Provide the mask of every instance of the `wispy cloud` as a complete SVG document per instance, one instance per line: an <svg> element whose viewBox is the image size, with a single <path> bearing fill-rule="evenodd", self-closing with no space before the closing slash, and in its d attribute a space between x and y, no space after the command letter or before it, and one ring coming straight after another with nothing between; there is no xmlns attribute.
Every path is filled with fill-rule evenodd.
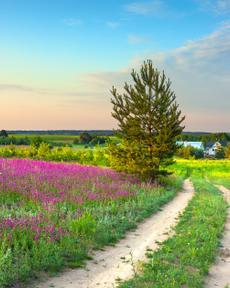
<svg viewBox="0 0 230 288"><path fill-rule="evenodd" d="M16 90L27 91L31 91L34 90L30 87L20 85L14 84L1 84L0 82L0 90Z"/></svg>
<svg viewBox="0 0 230 288"><path fill-rule="evenodd" d="M120 26L120 23L119 22L111 21L107 21L106 23L107 27L114 29Z"/></svg>
<svg viewBox="0 0 230 288"><path fill-rule="evenodd" d="M0 83L0 92L3 92L3 94L6 90L6 92L15 93L16 96L16 93L23 93L27 94L32 93L38 95L48 95L50 96L55 94L56 95L57 95L56 91L50 89L34 87L22 85L16 84L8 84Z"/></svg>
<svg viewBox="0 0 230 288"><path fill-rule="evenodd" d="M226 22L215 31L206 37L185 43L182 47L164 52L141 55L137 58L131 60L129 65L120 71L107 71L103 73L94 73L83 75L80 81L84 87L90 87L89 95L99 91L106 104L109 98L109 89L114 85L121 90L125 81L130 82L130 72L132 68L139 69L140 65L144 59L152 59L155 66L161 70L165 70L166 74L172 81L172 87L176 92L178 101L183 111L187 116L187 129L214 130L229 130L230 124L229 112L230 102L229 92L230 82L230 23Z"/></svg>
<svg viewBox="0 0 230 288"><path fill-rule="evenodd" d="M196 0L200 5L202 10L210 12L217 14L229 14L230 12L230 0Z"/></svg>
<svg viewBox="0 0 230 288"><path fill-rule="evenodd" d="M146 42L147 39L145 37L133 34L129 34L128 37L128 43L134 45L141 44L145 42Z"/></svg>
<svg viewBox="0 0 230 288"><path fill-rule="evenodd" d="M219 59L226 59L228 63L230 61L229 57L230 53L230 22L225 22L215 31L209 35L206 36L201 39L194 41L189 41L183 46L173 50L165 53L160 53L166 58L170 58L174 60L179 63L187 64L187 66L197 66L207 64L211 65L212 64ZM219 65L217 67L221 64L220 63L214 63Z"/></svg>
<svg viewBox="0 0 230 288"><path fill-rule="evenodd" d="M11 84L0 83L0 91L15 91L28 92L32 92L40 94L45 94L49 91L45 89L41 89L28 86L16 84L9 83Z"/></svg>
<svg viewBox="0 0 230 288"><path fill-rule="evenodd" d="M163 1L157 0L153 0L155 1L141 2L135 2L125 5L124 8L126 11L131 13L143 15L149 15L147 14L155 15L163 12L167 10L167 8Z"/></svg>
<svg viewBox="0 0 230 288"><path fill-rule="evenodd" d="M199 124L195 121L199 114L200 125L201 129L229 130L230 124L229 110L230 104L229 90L230 84L230 26L228 22L224 25L220 26L217 30L203 38L195 41L189 41L183 46L173 50L151 55L145 55L145 58L151 58L157 67L166 71L166 73L171 79L179 101L187 115L187 119L188 129L194 129L193 123ZM214 120L206 121L209 115L215 115ZM143 61L142 57L135 62L139 63ZM219 115L219 120L217 121L217 115ZM201 116L203 114L203 123Z"/></svg>
<svg viewBox="0 0 230 288"><path fill-rule="evenodd" d="M67 18L63 20L63 23L68 26L77 26L82 24L82 20L77 18Z"/></svg>

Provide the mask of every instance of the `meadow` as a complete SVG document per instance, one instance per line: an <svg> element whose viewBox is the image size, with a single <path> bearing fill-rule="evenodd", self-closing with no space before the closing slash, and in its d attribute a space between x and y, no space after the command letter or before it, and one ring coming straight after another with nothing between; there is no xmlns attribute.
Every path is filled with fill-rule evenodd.
<svg viewBox="0 0 230 288"><path fill-rule="evenodd" d="M104 166L109 166L109 158L106 149L72 149L68 147L60 147L49 149L45 142L36 150L32 147L0 147L0 154L0 227L0 287L10 287L15 283L24 283L32 279L39 278L42 272L55 273L66 267L82 267L93 249L99 249L106 245L112 245L125 235L126 231L135 228L138 222L158 211L162 205L171 200L181 188L183 179L191 178L197 192L187 208L175 230L176 235L162 244L162 248L156 252L149 252L150 262L145 264L142 272L133 279L120 285L123 287L180 287L185 284L189 287L202 287L203 279L216 256L226 217L227 204L214 184L222 184L230 189L230 160L187 160L179 159L169 168L172 175L161 179L161 186L142 182L136 177L116 172Z"/></svg>
<svg viewBox="0 0 230 288"><path fill-rule="evenodd" d="M189 177L192 175L196 175L200 177L204 178L214 184L220 184L225 186L230 189L230 161L228 160L189 160L177 159L176 164L171 167L171 171L175 173L184 177Z"/></svg>
<svg viewBox="0 0 230 288"><path fill-rule="evenodd" d="M220 241L222 236L227 215L227 204L222 195L214 184L220 184L229 188L230 180L230 161L205 160L185 160L177 159L177 162L171 167L171 171L184 178L190 178L194 186L196 193L183 214L181 215L179 223L174 229L175 235L164 242L160 244L160 249L156 251L148 251L148 262L143 264L140 271L136 274L134 278L120 284L119 288L131 288L152 287L159 288L164 287L171 288L182 287L197 288L204 287L204 282L210 268L217 256L220 246Z"/></svg>
<svg viewBox="0 0 230 288"><path fill-rule="evenodd" d="M139 179L105 168L72 164L57 163L23 159L0 159L0 216L1 220L0 229L0 287L7 287L19 282L23 282L29 279L39 277L39 272L44 271L49 273L58 271L64 267L78 267L83 265L91 250L100 248L105 245L114 243L123 236L126 230L135 228L138 222L155 212L165 203L172 199L180 188L183 180L179 177L170 177L164 187L157 187L153 184L141 183Z"/></svg>
<svg viewBox="0 0 230 288"><path fill-rule="evenodd" d="M51 143L53 142L56 143L68 144L72 144L75 139L78 138L79 138L79 136L69 135L50 135L46 134L42 135L34 134L11 134L9 135L18 139L23 138L25 138L32 139L36 137L41 137L43 141Z"/></svg>

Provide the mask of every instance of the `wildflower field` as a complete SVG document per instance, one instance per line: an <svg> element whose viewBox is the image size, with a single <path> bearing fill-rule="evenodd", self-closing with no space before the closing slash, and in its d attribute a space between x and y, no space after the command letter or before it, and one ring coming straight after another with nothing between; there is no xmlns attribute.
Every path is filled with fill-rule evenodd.
<svg viewBox="0 0 230 288"><path fill-rule="evenodd" d="M191 177L197 192L181 219L181 223L176 230L176 235L163 245L161 250L150 255L152 265L147 264L143 277L132 279L121 287L142 287L143 283L149 285L156 280L156 288L166 284L170 287L177 287L178 283L192 287L200 287L204 277L216 255L226 216L226 204L223 198L213 184L220 184L230 188L230 161L202 160L178 160L170 168L173 175L164 179L164 184L160 187L152 184L141 182L138 178L113 171L112 169L71 163L49 162L39 160L0 158L0 287L23 287L26 282L33 280L44 272L52 274L66 267L74 268L83 266L85 260L90 258L91 250L99 249L106 245L112 245L124 236L125 232L136 227L137 223L160 209L161 206L171 200L181 188L183 179ZM173 263L175 257L182 260L180 267L171 265L171 269L161 265L157 259L166 259L169 255ZM198 273L195 278L189 277L186 264L194 257L194 268ZM196 231L211 227L205 232L198 235ZM169 248L173 252L172 246L177 248L175 253L168 255ZM194 237L192 247L190 243L190 236ZM198 219L190 224L190 219Z"/></svg>
<svg viewBox="0 0 230 288"><path fill-rule="evenodd" d="M21 159L7 159L1 158L0 164L0 287L6 287L34 278L39 275L39 271L55 272L64 267L78 267L83 265L89 254L91 249L99 248L107 244L113 244L120 238L124 236L125 231L136 227L137 222L157 211L162 205L172 199L180 188L182 181L180 177L169 178L163 189L153 185L141 183L138 179L106 168Z"/></svg>

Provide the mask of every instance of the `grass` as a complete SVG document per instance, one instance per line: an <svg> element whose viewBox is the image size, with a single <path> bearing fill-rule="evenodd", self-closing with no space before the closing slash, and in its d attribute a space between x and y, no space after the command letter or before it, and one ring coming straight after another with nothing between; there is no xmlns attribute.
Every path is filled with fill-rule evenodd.
<svg viewBox="0 0 230 288"><path fill-rule="evenodd" d="M227 205L219 191L216 187L203 179L206 177L211 178L218 171L229 171L229 163L221 162L184 161L173 166L174 172L177 168L178 173L186 177L192 174L192 180L195 187L196 193L181 217L179 222L175 229L175 235L163 243L158 251L148 253L149 262L143 265L143 271L132 279L121 284L119 288L140 288L149 287L160 288L173 288L180 287L199 288L203 286L204 277L208 272L210 266L214 261L218 251L227 213ZM218 181L221 181L221 173ZM212 172L209 168L212 167Z"/></svg>
<svg viewBox="0 0 230 288"><path fill-rule="evenodd" d="M88 254L93 249L101 248L105 245L113 244L125 235L125 231L135 228L138 222L159 210L161 206L171 200L181 187L182 181L180 177L168 179L165 188L158 188L146 185L129 184L130 189L136 192L129 196L114 199L96 200L84 200L82 205L71 200L73 195L84 195L85 191L91 190L90 195L100 195L104 198L105 192L109 194L114 186L110 179L105 178L104 169L94 167L89 169L88 174L92 170L104 174L94 179L97 185L91 185L92 177L83 181L79 181L84 174L76 181L72 171L76 165L33 162L30 170L25 165L17 171L18 164L22 160L17 160L13 170L8 170L5 159L1 168L2 175L0 181L0 220L0 287L7 287L17 282L23 282L35 277L39 277L41 270L50 273L55 273L65 267L73 268L83 266L85 260L89 258ZM49 201L56 200L56 196L63 200L49 206ZM55 171L61 167L59 181ZM115 184L122 180L114 175ZM109 189L103 190L106 183L111 185ZM5 174L4 169L9 173L8 178L3 178ZM63 175L70 169L68 175ZM18 224L13 225L12 221ZM29 173L24 173L27 169ZM60 191L62 196L58 196ZM79 186L70 186L74 184ZM29 188L31 192L27 193Z"/></svg>
<svg viewBox="0 0 230 288"><path fill-rule="evenodd" d="M220 184L225 186L230 189L230 161L228 160L177 160L176 164L171 167L172 171L182 176L183 177L188 177L193 174L194 175L200 175L201 177L209 179L212 183L216 184Z"/></svg>
<svg viewBox="0 0 230 288"><path fill-rule="evenodd" d="M112 245L125 235L126 231L135 228L140 221L159 210L161 206L171 200L180 188L184 178L191 177L197 191L175 229L176 235L163 243L157 252L148 252L149 262L143 266L143 271L130 280L121 284L121 288L150 287L202 287L203 280L218 251L219 242L223 229L226 216L226 204L218 190L212 183L224 184L229 187L230 161L180 160L170 168L177 176L168 177L164 187L158 188L145 185L132 184L131 190L137 192L128 197L123 197L106 201L86 201L79 206L69 200L59 203L45 213L41 204L18 193L24 185L19 178L14 192L4 189L4 181L14 182L0 176L0 187L3 178L2 186L0 190L0 219L16 218L32 218L42 212L47 216L48 223L44 222L45 227L49 224L64 228L65 233L56 242L45 234L38 240L33 239L29 230L18 230L12 235L11 230L0 232L0 287L7 287L16 282L23 282L35 277L39 277L41 271L55 273L65 267L82 267L92 249L99 249L106 245ZM98 191L93 182L82 182L78 189L71 189L72 178L65 177L61 174L62 180L58 182L61 190L56 190L58 186L49 186L49 181L44 181L43 174L39 175L42 189L47 189L53 193L65 190L69 197L72 193L83 194L90 189L92 196ZM51 154L43 154L47 157L51 156L60 161L67 160L75 155L79 161L90 163L103 163L105 153L99 149L98 154L91 151L82 151L78 154L73 154L69 148L53 149ZM33 183L33 177L37 174L33 172L25 183L32 187L39 189L38 183ZM49 169L51 182L58 178L53 174L55 169ZM103 190L105 186L103 181L97 181L97 185ZM49 162L44 162L49 168ZM57 164L67 166L71 164ZM78 207L81 211L78 216ZM36 170L37 165L32 165ZM118 179L115 177L115 185ZM65 219L59 218L65 215ZM106 193L110 191L111 186ZM26 155L22 154L22 158ZM7 167L3 165L3 169Z"/></svg>

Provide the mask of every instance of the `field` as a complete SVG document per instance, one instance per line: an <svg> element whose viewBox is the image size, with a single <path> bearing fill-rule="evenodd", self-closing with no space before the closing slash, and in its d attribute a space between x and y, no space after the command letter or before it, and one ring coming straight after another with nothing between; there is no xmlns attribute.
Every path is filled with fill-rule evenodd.
<svg viewBox="0 0 230 288"><path fill-rule="evenodd" d="M0 257L1 261L0 280L0 287L12 284L16 281L23 281L30 277L35 276L38 271L59 271L63 266L76 267L83 265L83 261L87 258L88 251L93 248L99 248L106 244L113 243L123 236L125 231L135 227L136 223L159 209L159 207L171 199L181 186L181 181L178 177L176 181L168 183L168 188L157 188L151 185L143 184L137 179L120 174L108 169L86 166L67 164L60 164L47 162L26 160L12 160L0 159L0 189L1 223L0 232L1 242Z"/></svg>
<svg viewBox="0 0 230 288"><path fill-rule="evenodd" d="M29 134L10 134L10 136L17 138L23 138L28 137L26 138L32 139L36 137L40 137L45 141L50 143L55 142L53 143L71 144L72 144L75 139L78 138L79 138L79 136L69 135L47 135Z"/></svg>
<svg viewBox="0 0 230 288"><path fill-rule="evenodd" d="M65 267L81 267L88 258L92 249L98 249L106 245L113 244L124 236L125 231L135 228L138 222L158 211L162 205L171 200L181 188L183 179L190 177L195 187L196 193L182 217L175 231L176 235L162 244L162 248L156 252L149 253L150 263L145 266L143 271L132 280L121 284L121 287L180 287L185 284L189 287L201 287L204 277L214 260L218 250L219 240L222 234L226 216L227 205L218 190L213 184L223 184L230 189L230 161L193 160L189 161L179 160L170 168L174 175L162 180L165 185L161 186L141 182L138 178L115 172L111 169L77 164L48 162L37 160L0 158L0 237L1 241L0 250L0 287L7 287L19 282L23 283L31 279L39 278L40 272L54 273ZM150 285L154 282L155 286Z"/></svg>
<svg viewBox="0 0 230 288"><path fill-rule="evenodd" d="M36 138L38 137L42 139L42 141L49 143L54 146L60 146L60 145L64 146L65 145L70 146L77 148L83 148L88 145L80 144L74 144L74 140L78 140L80 136L78 135L59 135L39 134L15 134L11 133L10 132L9 137L12 137L18 139L18 140L27 138L28 139L31 141ZM117 141L117 137L115 136L102 136L104 135L99 133L93 134L92 132L92 135L99 135L97 136L103 135L100 137L104 137L109 140L113 141ZM101 147L106 146L104 145L100 145Z"/></svg>
<svg viewBox="0 0 230 288"><path fill-rule="evenodd" d="M175 228L175 236L170 238L161 244L159 250L155 251L148 251L149 262L144 264L140 273L136 275L133 279L121 284L120 288L163 287L188 287L197 288L204 287L204 281L208 274L208 272L217 255L227 215L227 205L219 191L213 184L215 183L222 184L229 184L230 174L230 161L189 161L179 160L172 169L176 173L185 177L190 177L194 185L196 193L183 214L182 215L178 224Z"/></svg>
<svg viewBox="0 0 230 288"><path fill-rule="evenodd" d="M188 177L192 175L196 175L205 178L215 184L222 184L228 188L230 189L230 161L228 160L199 160L201 161L193 160L184 160L178 159L176 165L172 166L172 171L184 177Z"/></svg>

